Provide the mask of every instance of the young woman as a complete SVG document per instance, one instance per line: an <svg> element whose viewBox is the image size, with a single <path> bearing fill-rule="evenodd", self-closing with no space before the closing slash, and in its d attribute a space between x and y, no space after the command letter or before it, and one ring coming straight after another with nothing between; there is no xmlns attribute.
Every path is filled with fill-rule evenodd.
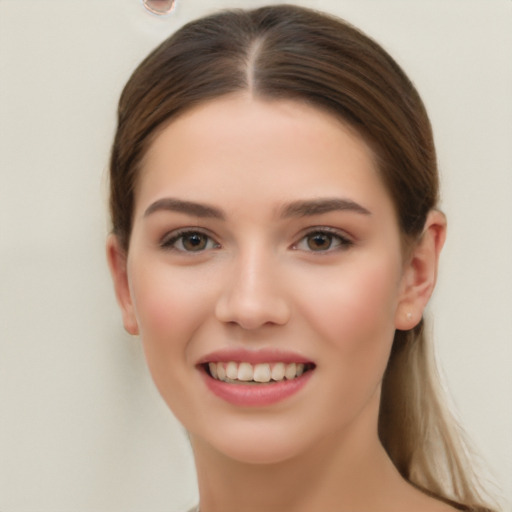
<svg viewBox="0 0 512 512"><path fill-rule="evenodd" d="M411 511L492 510L482 499L455 424L442 405L422 316L435 284L439 254L445 238L446 221L437 209L438 181L430 122L415 88L391 57L372 40L341 20L293 6L276 6L247 11L227 11L188 24L150 54L134 73L123 91L111 161L111 212L114 229L106 248L126 331L141 336L149 368L159 392L190 435L197 468L201 512Z"/></svg>

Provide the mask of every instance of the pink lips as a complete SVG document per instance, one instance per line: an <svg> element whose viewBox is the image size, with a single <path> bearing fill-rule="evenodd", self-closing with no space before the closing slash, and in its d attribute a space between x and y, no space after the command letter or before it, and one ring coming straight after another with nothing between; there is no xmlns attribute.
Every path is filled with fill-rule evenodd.
<svg viewBox="0 0 512 512"><path fill-rule="evenodd" d="M211 362L226 362L230 361L241 362L247 362L252 364L265 363L275 363L279 362L288 363L310 363L311 361L295 353L275 350L276 349L264 349L251 351L244 349L226 349L209 353L198 361L199 365Z"/></svg>
<svg viewBox="0 0 512 512"><path fill-rule="evenodd" d="M262 384L242 384L224 382L211 377L204 367L208 362L247 362L252 364L267 363L311 363L311 361L295 353L278 351L271 349L264 349L256 351L250 351L242 349L235 350L229 349L212 352L197 362L205 383L209 390L218 397L231 404L240 407L261 407L273 405L286 399L299 392L308 383L313 371L308 371L294 379Z"/></svg>

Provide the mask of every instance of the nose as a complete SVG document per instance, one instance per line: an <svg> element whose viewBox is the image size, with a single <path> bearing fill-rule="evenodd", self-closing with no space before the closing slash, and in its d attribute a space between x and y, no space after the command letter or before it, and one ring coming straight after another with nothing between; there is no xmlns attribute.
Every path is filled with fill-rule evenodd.
<svg viewBox="0 0 512 512"><path fill-rule="evenodd" d="M250 253L239 257L234 263L227 280L218 298L215 312L217 319L224 323L236 325L245 330L254 330L266 325L283 325L287 323L290 317L290 305L286 297L283 278L275 261L256 250Z"/></svg>

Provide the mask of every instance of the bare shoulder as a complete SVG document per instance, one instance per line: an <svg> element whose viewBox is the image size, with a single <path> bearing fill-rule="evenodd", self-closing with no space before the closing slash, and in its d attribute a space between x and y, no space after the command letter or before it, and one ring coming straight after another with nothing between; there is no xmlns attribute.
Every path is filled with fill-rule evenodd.
<svg viewBox="0 0 512 512"><path fill-rule="evenodd" d="M425 508L425 512L455 512L459 509L457 509L450 505L446 503L434 499L433 502L434 502L430 508L426 509Z"/></svg>
<svg viewBox="0 0 512 512"><path fill-rule="evenodd" d="M426 494L418 489L411 487L408 497L408 510L413 510L416 512L457 512L458 509L451 505L445 502Z"/></svg>
<svg viewBox="0 0 512 512"><path fill-rule="evenodd" d="M380 504L382 512L395 512L399 511L418 512L460 512L461 508L450 504L437 497L406 480L400 477L400 480L395 481L395 485L388 485L387 490L392 490L388 496L391 499L384 501L383 499Z"/></svg>
<svg viewBox="0 0 512 512"><path fill-rule="evenodd" d="M417 512L455 512L459 509L457 509L451 505L432 497L423 494L423 499L419 500L418 505Z"/></svg>

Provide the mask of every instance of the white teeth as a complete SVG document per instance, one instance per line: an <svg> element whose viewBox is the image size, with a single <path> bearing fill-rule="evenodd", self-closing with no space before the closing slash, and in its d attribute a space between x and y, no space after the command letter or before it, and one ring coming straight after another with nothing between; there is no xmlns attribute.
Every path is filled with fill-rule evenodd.
<svg viewBox="0 0 512 512"><path fill-rule="evenodd" d="M229 361L226 367L226 374L227 378L234 380L238 378L238 367L237 363L231 361L230 363Z"/></svg>
<svg viewBox="0 0 512 512"><path fill-rule="evenodd" d="M290 380L294 378L296 375L296 365L295 363L291 363L287 365L285 371L285 375L286 379Z"/></svg>
<svg viewBox="0 0 512 512"><path fill-rule="evenodd" d="M257 382L265 383L270 381L271 380L271 376L270 365L268 364L257 364L254 368L253 377L252 381L253 380Z"/></svg>
<svg viewBox="0 0 512 512"><path fill-rule="evenodd" d="M225 381L226 379L226 372L225 368L222 364L218 363L217 365L216 363L217 371L217 378L220 380Z"/></svg>
<svg viewBox="0 0 512 512"><path fill-rule="evenodd" d="M285 373L285 367L284 363L277 363L272 367L271 376L274 381L280 381L284 379Z"/></svg>
<svg viewBox="0 0 512 512"><path fill-rule="evenodd" d="M238 374L237 376L238 380L243 381L248 381L246 382L253 380L253 368L251 364L249 363L243 362L239 364L238 369Z"/></svg>
<svg viewBox="0 0 512 512"><path fill-rule="evenodd" d="M215 379L227 382L247 382L268 383L272 381L277 382L285 380L283 379L291 380L301 376L306 370L306 365L303 363L285 363L281 362L273 363L261 363L254 365L247 362L239 362L230 361L226 363L222 362L215 363L213 362L208 363L208 368L211 376Z"/></svg>

